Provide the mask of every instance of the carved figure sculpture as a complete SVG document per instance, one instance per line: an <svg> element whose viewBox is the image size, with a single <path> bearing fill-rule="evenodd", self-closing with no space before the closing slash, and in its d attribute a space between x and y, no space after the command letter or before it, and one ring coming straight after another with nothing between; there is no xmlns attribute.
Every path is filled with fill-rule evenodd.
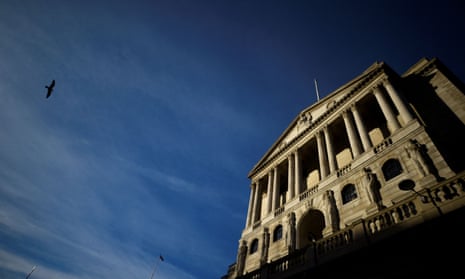
<svg viewBox="0 0 465 279"><path fill-rule="evenodd" d="M405 148L407 154L410 159L413 160L417 169L422 176L425 176L430 173L430 168L426 160L426 156L422 151L422 147L418 142L418 141L414 139L410 139L410 140L406 147Z"/></svg>
<svg viewBox="0 0 465 279"><path fill-rule="evenodd" d="M326 217L327 226L329 226L335 231L339 230L339 215L336 203L334 196L334 192L330 190L327 190L324 194L324 203L327 219Z"/></svg>
<svg viewBox="0 0 465 279"><path fill-rule="evenodd" d="M364 168L365 176L364 174L363 181L362 180L365 189L369 198L370 202L375 203L379 210L383 208L382 202L382 198L380 192L380 184L376 176L371 170L370 168Z"/></svg>
<svg viewBox="0 0 465 279"><path fill-rule="evenodd" d="M296 229L295 218L295 214L296 213L292 212L288 214L288 228L286 236L286 242L288 247L289 253L295 251L296 243Z"/></svg>
<svg viewBox="0 0 465 279"><path fill-rule="evenodd" d="M247 251L247 244L245 240L241 240L243 241L240 243L237 260L237 274L238 276L242 275L244 270L245 262Z"/></svg>

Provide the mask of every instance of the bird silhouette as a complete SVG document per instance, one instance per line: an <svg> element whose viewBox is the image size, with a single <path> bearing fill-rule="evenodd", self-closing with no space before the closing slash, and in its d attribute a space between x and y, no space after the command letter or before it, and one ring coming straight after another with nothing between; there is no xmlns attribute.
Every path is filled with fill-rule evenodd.
<svg viewBox="0 0 465 279"><path fill-rule="evenodd" d="M55 85L55 80L52 80L51 84L47 86L46 84L45 88L47 88L47 93L46 98L49 98L52 93L53 90Z"/></svg>

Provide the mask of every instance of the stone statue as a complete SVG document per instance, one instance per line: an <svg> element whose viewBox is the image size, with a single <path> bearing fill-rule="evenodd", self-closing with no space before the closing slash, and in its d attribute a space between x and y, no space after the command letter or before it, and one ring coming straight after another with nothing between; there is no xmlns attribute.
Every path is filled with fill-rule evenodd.
<svg viewBox="0 0 465 279"><path fill-rule="evenodd" d="M288 228L286 236L286 241L288 248L289 253L295 251L296 243L296 229L295 218L295 214L296 213L292 212L288 214Z"/></svg>
<svg viewBox="0 0 465 279"><path fill-rule="evenodd" d="M300 114L299 123L301 125L306 124L310 124L312 120L312 116L310 112L308 112Z"/></svg>
<svg viewBox="0 0 465 279"><path fill-rule="evenodd" d="M240 277L243 273L245 265L245 261L247 252L247 244L245 240L242 240L242 241L239 246L239 249L237 259L237 265L236 269L238 277L239 275Z"/></svg>
<svg viewBox="0 0 465 279"><path fill-rule="evenodd" d="M339 230L339 223L340 223L338 210L334 196L334 192L330 190L328 190L324 193L323 197L324 205L326 212L326 216L327 226L330 226L333 231L335 231Z"/></svg>
<svg viewBox="0 0 465 279"><path fill-rule="evenodd" d="M370 168L364 168L365 176L364 174L363 180L363 184L366 192L369 198L370 202L376 204L379 210L385 207L382 204L382 200L380 192L380 184L376 176L371 170Z"/></svg>
<svg viewBox="0 0 465 279"><path fill-rule="evenodd" d="M429 165L426 160L426 156L422 151L422 147L418 142L418 141L414 139L410 139L410 141L409 142L405 148L407 154L410 159L413 160L417 169L422 176L425 176L430 173L430 169Z"/></svg>
<svg viewBox="0 0 465 279"><path fill-rule="evenodd" d="M263 242L261 256L260 261L262 265L267 263L268 256L268 252L270 236L268 228L264 228L264 231L262 235L262 244Z"/></svg>

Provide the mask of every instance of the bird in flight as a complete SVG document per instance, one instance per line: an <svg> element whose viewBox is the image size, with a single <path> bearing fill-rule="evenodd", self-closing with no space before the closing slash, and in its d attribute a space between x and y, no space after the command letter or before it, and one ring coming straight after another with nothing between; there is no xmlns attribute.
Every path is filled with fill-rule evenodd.
<svg viewBox="0 0 465 279"><path fill-rule="evenodd" d="M52 93L53 90L55 85L55 80L52 80L51 84L47 86L46 84L45 88L47 88L47 93L46 98L49 98Z"/></svg>

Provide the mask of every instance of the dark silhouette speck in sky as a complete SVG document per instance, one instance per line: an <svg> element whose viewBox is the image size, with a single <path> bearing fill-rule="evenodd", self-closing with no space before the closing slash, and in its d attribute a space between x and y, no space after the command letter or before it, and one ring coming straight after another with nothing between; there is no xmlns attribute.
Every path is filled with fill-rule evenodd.
<svg viewBox="0 0 465 279"><path fill-rule="evenodd" d="M47 93L46 98L49 98L51 95L53 91L55 84L55 80L52 80L51 84L47 86L46 84L45 88L47 88Z"/></svg>

